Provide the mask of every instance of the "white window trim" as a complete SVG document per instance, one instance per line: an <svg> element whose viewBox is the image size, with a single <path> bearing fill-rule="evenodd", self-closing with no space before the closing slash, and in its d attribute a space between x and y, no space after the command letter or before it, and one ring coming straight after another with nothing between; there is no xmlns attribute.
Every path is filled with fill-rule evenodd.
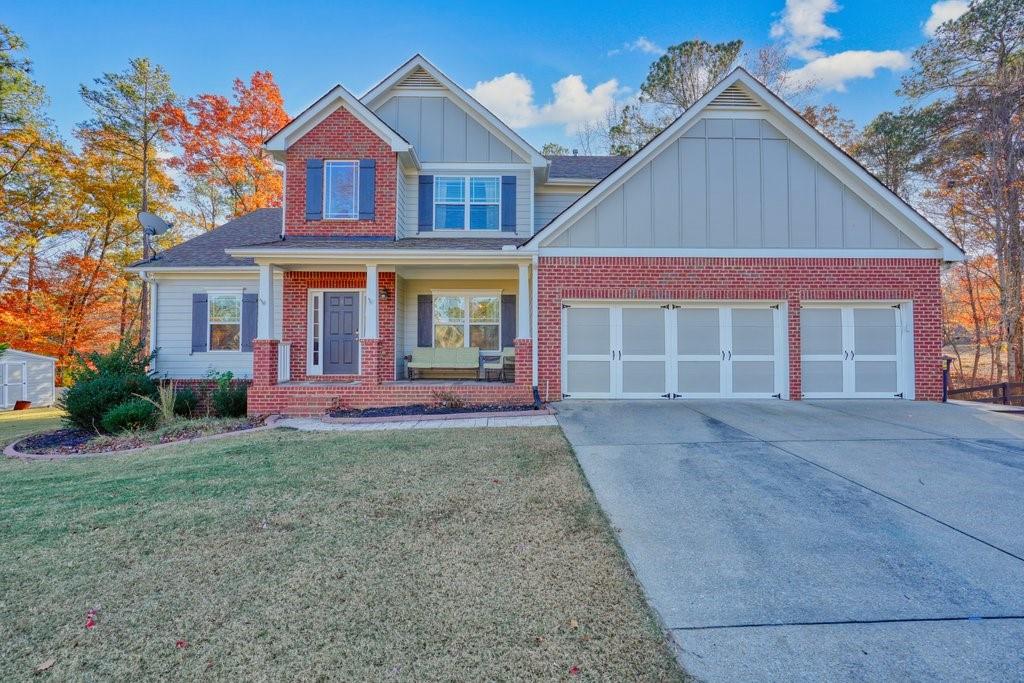
<svg viewBox="0 0 1024 683"><path fill-rule="evenodd" d="M470 325L496 325L498 329L498 346L494 349L480 349L481 353L500 353L502 349L501 337L502 321L501 290L432 290L431 315L431 337L434 341L434 329L437 324L448 325L454 325L458 323L437 323L434 316L433 300L439 297L461 297L465 299L466 320L463 322L464 348L470 348ZM468 299L475 297L496 297L498 302L498 318L496 323L472 323L468 302ZM435 344L432 348L437 348Z"/></svg>
<svg viewBox="0 0 1024 683"><path fill-rule="evenodd" d="M244 290L238 289L236 290L211 290L207 291L207 318L206 323L207 349L206 353L241 353L241 337L244 312L243 311L243 298ZM212 334L211 330L213 322L211 321L210 310L212 299L216 297L223 297L228 296L236 297L239 301L239 343L238 348L232 349L212 349ZM230 323L216 323L219 324L232 324Z"/></svg>
<svg viewBox="0 0 1024 683"><path fill-rule="evenodd" d="M502 181L501 176L485 175L439 175L434 176L434 189L440 180L462 179L463 183L464 196L462 204L464 205L464 228L440 228L436 226L436 206L441 205L457 205L457 203L437 201L436 189L432 190L432 226L434 230L442 232L449 231L458 233L467 232L479 233L500 232L502 228L501 222L502 218ZM488 206L496 204L498 209L498 220L495 228L470 228L470 212L471 206ZM498 198L496 203L488 202L472 202L470 191L472 179L496 180L498 185Z"/></svg>
<svg viewBox="0 0 1024 683"><path fill-rule="evenodd" d="M360 164L359 160L345 159L325 159L323 163L322 216L322 220L341 221L358 221L360 213L359 200L359 186ZM328 165L337 163L350 164L354 165L354 176L353 187L354 195L353 199L354 215L349 217L343 216L328 216Z"/></svg>
<svg viewBox="0 0 1024 683"><path fill-rule="evenodd" d="M306 375L325 375L323 371L325 321L324 316L324 294L330 292L357 292L359 296L359 331L365 330L366 303L365 288L309 288L307 293L306 348ZM315 296L319 296L319 309L320 333L318 338L320 355L318 364L314 365L312 360L313 324L313 308ZM363 368L362 353L362 346L360 342L357 370L360 374ZM357 375L329 375L349 377Z"/></svg>

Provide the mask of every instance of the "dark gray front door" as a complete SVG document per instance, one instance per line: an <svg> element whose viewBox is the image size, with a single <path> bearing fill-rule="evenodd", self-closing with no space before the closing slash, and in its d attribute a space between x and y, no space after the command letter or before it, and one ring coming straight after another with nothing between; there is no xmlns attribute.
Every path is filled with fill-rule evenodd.
<svg viewBox="0 0 1024 683"><path fill-rule="evenodd" d="M325 353L323 367L323 374L358 374L359 346L358 340L359 296L358 292L327 292L324 296L325 307L324 318L325 322L324 339Z"/></svg>

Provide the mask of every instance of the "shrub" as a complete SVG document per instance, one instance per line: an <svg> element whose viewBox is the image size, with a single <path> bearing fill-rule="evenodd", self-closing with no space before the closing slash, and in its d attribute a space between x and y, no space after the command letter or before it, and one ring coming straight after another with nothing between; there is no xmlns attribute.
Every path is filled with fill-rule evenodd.
<svg viewBox="0 0 1024 683"><path fill-rule="evenodd" d="M466 406L466 401L460 396L454 392L448 391L432 391L433 405L439 408L447 410L460 410Z"/></svg>
<svg viewBox="0 0 1024 683"><path fill-rule="evenodd" d="M106 431L114 433L154 428L157 418L157 410L153 403L145 399L137 398L125 402L112 408L105 413L102 419L102 426Z"/></svg>
<svg viewBox="0 0 1024 683"><path fill-rule="evenodd" d="M188 418L194 418L198 404L198 398L195 392L190 388L185 388L177 390L174 398L174 406L173 410L175 415Z"/></svg>
<svg viewBox="0 0 1024 683"><path fill-rule="evenodd" d="M140 396L153 397L156 393L156 387L149 377L143 374L122 376L116 375L102 375L78 381L65 392L61 400L61 405L66 414L64 419L71 424L82 429L100 431L103 427L103 419L107 412L113 408Z"/></svg>
<svg viewBox="0 0 1024 683"><path fill-rule="evenodd" d="M211 395L210 400L216 414L221 417L241 417L247 414L247 387L243 385L232 385L233 374L229 371L214 375L217 385Z"/></svg>

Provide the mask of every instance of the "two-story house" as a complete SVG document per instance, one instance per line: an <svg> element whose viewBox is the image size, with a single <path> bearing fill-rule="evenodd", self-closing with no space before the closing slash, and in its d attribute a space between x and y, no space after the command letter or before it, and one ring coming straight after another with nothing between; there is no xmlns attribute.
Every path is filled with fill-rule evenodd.
<svg viewBox="0 0 1024 683"><path fill-rule="evenodd" d="M264 209L241 217L133 267L153 285L152 344L158 375L199 383L212 369L250 379L250 413L315 414L338 404L358 407L426 402L439 390L456 392L470 402L519 403L563 398L814 397L840 396L936 399L940 392L940 269L963 256L960 248L804 121L743 69L733 72L633 157L545 157L432 64L417 54L360 98L337 85L265 142L284 172L284 209ZM513 348L514 381L487 381L482 370L469 381L409 380L406 359L422 348L477 348L481 364Z"/></svg>

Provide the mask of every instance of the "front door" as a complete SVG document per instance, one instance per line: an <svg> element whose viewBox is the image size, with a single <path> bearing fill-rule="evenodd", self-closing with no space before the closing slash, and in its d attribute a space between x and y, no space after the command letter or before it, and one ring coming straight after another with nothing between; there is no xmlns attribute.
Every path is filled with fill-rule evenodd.
<svg viewBox="0 0 1024 683"><path fill-rule="evenodd" d="M324 297L324 345L323 374L359 374L359 292L325 292Z"/></svg>

